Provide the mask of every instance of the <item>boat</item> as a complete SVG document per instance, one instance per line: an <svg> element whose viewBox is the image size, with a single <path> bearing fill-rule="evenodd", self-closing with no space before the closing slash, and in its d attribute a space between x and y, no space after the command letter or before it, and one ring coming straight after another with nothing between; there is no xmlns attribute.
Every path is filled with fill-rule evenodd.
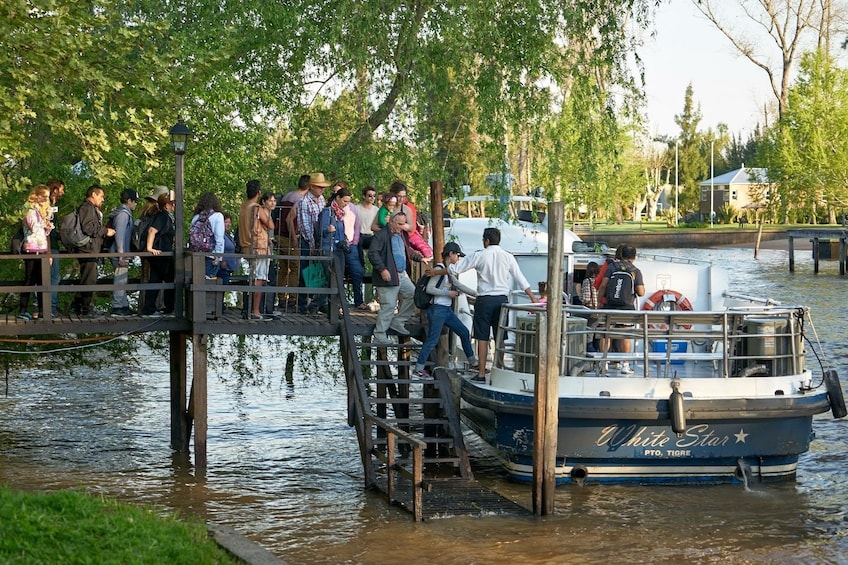
<svg viewBox="0 0 848 565"><path fill-rule="evenodd" d="M562 341L558 351L539 353L538 327L546 308L528 302L524 294L516 291L502 312L490 376L485 383L461 377L461 414L464 423L495 449L509 476L518 481L532 481L533 419L538 361L541 354L559 366L557 383L559 395L556 467L556 483L602 483L677 484L793 480L800 455L807 451L814 436L812 416L830 411L838 419L847 414L837 371L822 366L815 376L808 364L811 343L805 334L810 314L805 307L728 293L728 274L709 262L640 253L636 264L643 273L646 291L635 310L591 310L571 303L587 259L604 260L573 233L568 236L563 270ZM546 245L520 242L526 249L515 251L516 233L540 241L548 236L540 222L527 225L503 221L511 236L502 238L502 245L516 256L526 274L546 257ZM634 344L630 353L590 351L592 338L629 339ZM635 374L624 374L615 366L628 362ZM465 249L475 249L474 241L455 237ZM455 220L446 233L461 233Z"/></svg>

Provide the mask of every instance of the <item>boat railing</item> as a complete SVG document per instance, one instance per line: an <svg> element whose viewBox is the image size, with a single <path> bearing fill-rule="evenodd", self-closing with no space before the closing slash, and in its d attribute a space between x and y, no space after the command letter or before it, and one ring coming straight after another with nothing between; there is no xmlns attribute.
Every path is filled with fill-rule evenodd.
<svg viewBox="0 0 848 565"><path fill-rule="evenodd" d="M561 376L595 375L607 376L608 365L628 362L639 376L671 377L675 376L736 377L800 375L806 369L802 330L805 311L797 307L754 306L750 308L737 307L719 311L590 310L580 306L564 306L562 312ZM503 308L496 347L496 364L523 373L535 374L539 348L538 317L546 314L545 306L531 304L510 304ZM621 347L622 340L629 340L630 348Z"/></svg>

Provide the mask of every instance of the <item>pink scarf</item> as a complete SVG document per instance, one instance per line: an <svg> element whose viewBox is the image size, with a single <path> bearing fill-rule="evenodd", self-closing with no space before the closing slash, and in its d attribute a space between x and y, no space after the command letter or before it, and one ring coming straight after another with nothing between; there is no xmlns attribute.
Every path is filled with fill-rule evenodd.
<svg viewBox="0 0 848 565"><path fill-rule="evenodd" d="M337 219L342 221L346 212L346 208L340 208L337 204L337 200L334 198L331 202L331 207L334 212Z"/></svg>

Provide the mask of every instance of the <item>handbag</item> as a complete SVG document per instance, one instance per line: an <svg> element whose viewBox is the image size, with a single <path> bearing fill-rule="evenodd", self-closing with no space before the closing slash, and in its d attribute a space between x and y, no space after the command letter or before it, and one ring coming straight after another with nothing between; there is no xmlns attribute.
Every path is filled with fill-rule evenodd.
<svg viewBox="0 0 848 565"><path fill-rule="evenodd" d="M303 277L305 285L310 288L322 288L328 286L328 279L323 265L319 262L311 262L303 271Z"/></svg>

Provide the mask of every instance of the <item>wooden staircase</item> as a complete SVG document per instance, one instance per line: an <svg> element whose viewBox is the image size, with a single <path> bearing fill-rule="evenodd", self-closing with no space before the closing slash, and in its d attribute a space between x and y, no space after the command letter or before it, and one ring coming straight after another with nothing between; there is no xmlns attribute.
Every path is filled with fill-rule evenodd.
<svg viewBox="0 0 848 565"><path fill-rule="evenodd" d="M431 368L432 379L413 377L414 361L422 344L407 336L398 336L398 343L371 343L371 337L354 331L348 304L342 293L330 297L331 308L339 307L341 314L339 329L342 358L344 362L348 397L348 424L356 429L364 472L365 487L385 492L390 502L410 510L416 521L445 516L506 514L525 516L529 514L525 508L480 485L473 477L460 425L458 402L453 386L458 377L442 367ZM338 288L343 288L343 281L336 272Z"/></svg>
<svg viewBox="0 0 848 565"><path fill-rule="evenodd" d="M399 344L371 344L367 338L356 344L363 387L367 393L362 403L370 413L425 443L423 465L427 477L457 476L468 479L472 474L461 431L458 412L448 371L443 368L432 369L433 379L413 377L414 357L421 345L408 337L399 337ZM386 449L386 434L377 427L372 438L374 449ZM398 441L398 448L400 453L399 464L407 463L412 448L406 441Z"/></svg>

